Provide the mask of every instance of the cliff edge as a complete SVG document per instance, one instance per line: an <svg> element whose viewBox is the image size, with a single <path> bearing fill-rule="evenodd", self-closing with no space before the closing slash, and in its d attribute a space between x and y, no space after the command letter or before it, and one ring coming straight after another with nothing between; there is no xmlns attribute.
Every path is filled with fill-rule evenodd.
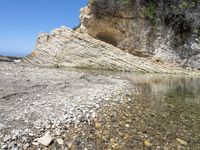
<svg viewBox="0 0 200 150"><path fill-rule="evenodd" d="M186 0L185 1L179 0L176 4L174 0L169 1L141 0L90 0L87 7L81 9L80 18L81 26L74 30L63 27L56 29L49 34L45 33L39 35L35 48L32 54L25 58L22 62L27 62L41 66L83 68L126 71L166 73L194 71L200 69L200 43L199 39L200 31L200 26L199 22L200 16L200 8L199 1L190 2Z"/></svg>
<svg viewBox="0 0 200 150"><path fill-rule="evenodd" d="M81 21L81 25L79 31L86 33L97 39L99 39L111 44L131 54L141 57L147 57L150 59L157 60L166 63L174 63L184 68L191 67L191 68L200 69L200 43L199 39L200 33L200 0L171 0L167 1L163 0L96 0L90 0L88 6L82 9L80 17Z"/></svg>

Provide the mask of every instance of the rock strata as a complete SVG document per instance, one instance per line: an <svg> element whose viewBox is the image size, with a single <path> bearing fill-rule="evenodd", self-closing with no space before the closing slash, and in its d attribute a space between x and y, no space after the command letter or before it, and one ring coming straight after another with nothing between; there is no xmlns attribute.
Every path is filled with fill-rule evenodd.
<svg viewBox="0 0 200 150"><path fill-rule="evenodd" d="M84 68L110 70L130 71L139 72L145 72L158 73L156 72L168 73L172 72L172 67L168 66L168 67L164 64L151 61L147 59L138 57L122 51L122 50L114 46L99 40L95 39L88 35L76 31L72 31L72 30L65 27L61 27L56 29L49 34L42 33L38 38L35 48L31 55L22 60L26 63L26 62L36 65L44 67L57 67L80 68Z"/></svg>
<svg viewBox="0 0 200 150"><path fill-rule="evenodd" d="M142 57L147 57L150 59L157 59L164 62L171 63L175 63L182 67L190 67L200 69L200 23L200 0L172 0L168 1L158 0L110 0L90 0L88 6L82 9L80 17L81 23L79 30L81 32L86 33L97 39L100 39L134 55Z"/></svg>

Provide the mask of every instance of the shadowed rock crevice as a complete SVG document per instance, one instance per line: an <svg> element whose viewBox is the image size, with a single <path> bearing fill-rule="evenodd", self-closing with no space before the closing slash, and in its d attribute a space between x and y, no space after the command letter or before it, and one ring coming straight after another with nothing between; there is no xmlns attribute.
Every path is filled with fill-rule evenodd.
<svg viewBox="0 0 200 150"><path fill-rule="evenodd" d="M110 44L114 46L117 46L117 42L113 36L108 34L109 33L101 33L97 34L95 38Z"/></svg>

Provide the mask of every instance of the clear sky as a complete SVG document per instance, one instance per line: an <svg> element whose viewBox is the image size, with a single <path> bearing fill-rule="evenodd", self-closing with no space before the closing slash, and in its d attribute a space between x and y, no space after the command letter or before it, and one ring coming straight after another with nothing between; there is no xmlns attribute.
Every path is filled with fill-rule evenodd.
<svg viewBox="0 0 200 150"><path fill-rule="evenodd" d="M23 56L31 52L34 47L37 36L39 32L49 32L55 28L59 27L62 25L68 26L68 27L72 28L79 24L79 14L80 8L85 6L88 0L0 0L0 55L8 55Z"/></svg>

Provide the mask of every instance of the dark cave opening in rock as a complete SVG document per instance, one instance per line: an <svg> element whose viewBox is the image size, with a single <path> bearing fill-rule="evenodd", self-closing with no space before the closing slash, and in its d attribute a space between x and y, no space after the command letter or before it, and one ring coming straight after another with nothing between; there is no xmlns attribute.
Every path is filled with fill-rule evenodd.
<svg viewBox="0 0 200 150"><path fill-rule="evenodd" d="M100 33L98 34L97 34L95 38L110 44L114 46L117 46L117 42L114 37L106 33Z"/></svg>

